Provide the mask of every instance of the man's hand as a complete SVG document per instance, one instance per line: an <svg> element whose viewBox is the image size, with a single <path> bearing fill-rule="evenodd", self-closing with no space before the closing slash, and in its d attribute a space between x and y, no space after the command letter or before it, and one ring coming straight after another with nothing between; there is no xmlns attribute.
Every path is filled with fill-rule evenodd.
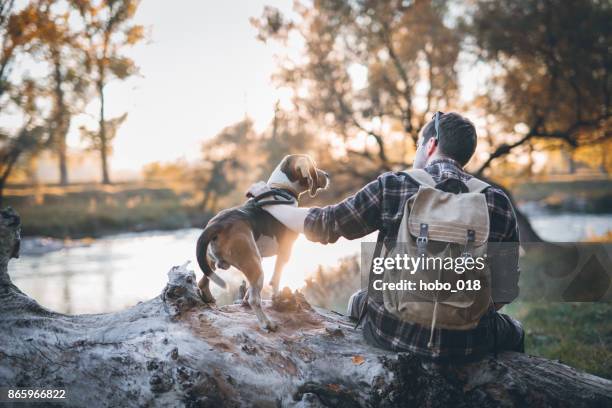
<svg viewBox="0 0 612 408"><path fill-rule="evenodd" d="M262 194L271 190L271 188L264 182L262 180L251 185L247 191L246 194L247 197L257 197Z"/></svg>

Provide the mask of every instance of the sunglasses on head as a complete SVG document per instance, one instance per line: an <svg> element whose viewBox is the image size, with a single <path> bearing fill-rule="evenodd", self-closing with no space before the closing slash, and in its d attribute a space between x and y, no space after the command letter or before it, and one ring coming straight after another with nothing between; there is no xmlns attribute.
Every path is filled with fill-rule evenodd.
<svg viewBox="0 0 612 408"><path fill-rule="evenodd" d="M436 145L439 141L439 120L442 115L444 115L444 112L438 111L431 117L434 122L435 131L435 135L434 139L436 143ZM420 144L417 144L417 150L420 146Z"/></svg>
<svg viewBox="0 0 612 408"><path fill-rule="evenodd" d="M433 121L434 119L435 131L435 137L436 143L439 142L439 120L442 115L444 115L444 113L440 111L437 111L432 118Z"/></svg>

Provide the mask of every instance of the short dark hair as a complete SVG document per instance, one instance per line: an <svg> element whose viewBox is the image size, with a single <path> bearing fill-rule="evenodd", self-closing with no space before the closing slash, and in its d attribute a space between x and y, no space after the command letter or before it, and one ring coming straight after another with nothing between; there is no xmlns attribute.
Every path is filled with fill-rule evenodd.
<svg viewBox="0 0 612 408"><path fill-rule="evenodd" d="M455 112L440 113L439 118L439 125L438 148L442 154L458 162L463 166L470 160L475 151L477 142L476 131L472 122L468 119ZM432 120L423 128L423 139L422 143L426 143L430 138L436 136L434 119Z"/></svg>

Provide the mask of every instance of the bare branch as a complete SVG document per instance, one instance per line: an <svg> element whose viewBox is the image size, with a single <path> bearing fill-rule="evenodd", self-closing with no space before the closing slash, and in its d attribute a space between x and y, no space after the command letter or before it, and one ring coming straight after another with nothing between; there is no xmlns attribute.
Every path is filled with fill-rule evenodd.
<svg viewBox="0 0 612 408"><path fill-rule="evenodd" d="M516 142L511 144L503 144L497 147L496 149L476 172L477 175L481 175L486 168L488 168L493 161L498 158L507 155L513 149L521 145L534 137L540 138L559 139L567 142L570 146L575 147L579 146L579 141L574 137L577 132L588 128L592 128L600 126L601 122L610 118L610 114L605 114L590 120L580 120L573 123L566 129L562 131L546 131L541 128L543 118L539 117L531 128L528 133Z"/></svg>

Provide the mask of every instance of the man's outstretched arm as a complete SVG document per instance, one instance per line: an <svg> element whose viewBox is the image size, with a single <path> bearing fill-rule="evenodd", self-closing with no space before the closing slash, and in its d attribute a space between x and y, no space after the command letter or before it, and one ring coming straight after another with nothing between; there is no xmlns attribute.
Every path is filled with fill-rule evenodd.
<svg viewBox="0 0 612 408"><path fill-rule="evenodd" d="M361 237L381 228L381 222L382 182L380 178L368 184L354 195L337 204L323 207L302 208L280 205L263 206L263 208L289 228L297 232L304 233L309 240L324 243L334 243L341 236L351 240Z"/></svg>
<svg viewBox="0 0 612 408"><path fill-rule="evenodd" d="M304 223L310 209L306 208L294 207L286 205L269 205L262 208L269 213L288 228L299 233L304 233Z"/></svg>

